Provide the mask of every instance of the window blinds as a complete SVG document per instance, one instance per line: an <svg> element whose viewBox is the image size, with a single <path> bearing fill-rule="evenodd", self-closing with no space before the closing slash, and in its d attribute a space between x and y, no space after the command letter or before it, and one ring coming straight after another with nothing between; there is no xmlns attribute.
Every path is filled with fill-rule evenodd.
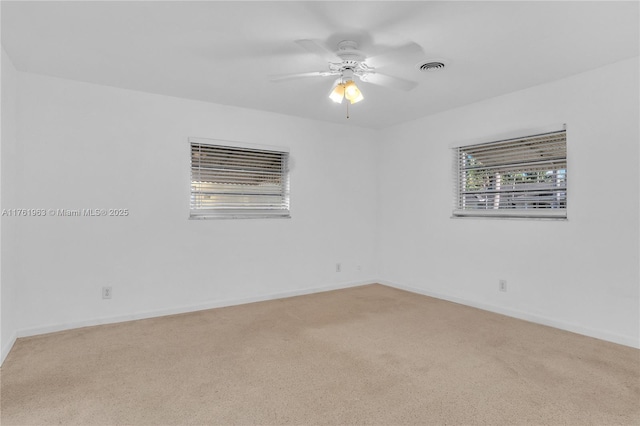
<svg viewBox="0 0 640 426"><path fill-rule="evenodd" d="M191 191L190 214L191 218L240 218L263 217L289 217L289 203L288 152L209 144L191 141Z"/></svg>
<svg viewBox="0 0 640 426"><path fill-rule="evenodd" d="M548 217L566 218L567 198L567 175L566 130L488 143L465 146L454 148L455 192L454 216Z"/></svg>

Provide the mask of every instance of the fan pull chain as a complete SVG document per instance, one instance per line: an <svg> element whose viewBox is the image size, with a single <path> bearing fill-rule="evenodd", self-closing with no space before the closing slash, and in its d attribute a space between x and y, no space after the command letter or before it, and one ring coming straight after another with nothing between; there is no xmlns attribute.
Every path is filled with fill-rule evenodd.
<svg viewBox="0 0 640 426"><path fill-rule="evenodd" d="M346 103L347 111L346 117L347 119L351 118L349 116L349 102Z"/></svg>

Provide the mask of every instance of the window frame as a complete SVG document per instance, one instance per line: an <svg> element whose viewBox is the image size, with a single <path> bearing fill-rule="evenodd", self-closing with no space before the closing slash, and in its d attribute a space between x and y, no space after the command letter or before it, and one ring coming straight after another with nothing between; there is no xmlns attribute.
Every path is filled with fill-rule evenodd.
<svg viewBox="0 0 640 426"><path fill-rule="evenodd" d="M453 186L454 204L451 218L457 219L464 218L526 219L568 220L568 182L567 178L568 166L568 141L566 124L562 123L535 129L521 130L498 136L468 141L451 145L453 162ZM462 203L465 192L462 186L466 176L461 168L461 149L467 148L472 149L484 148L493 145L508 144L553 134L564 132L564 158L559 161L564 161L564 168L548 169L558 175L562 175L564 197L561 200L563 207L550 207L542 208L536 207L514 208L503 208L499 206L492 208L463 208ZM486 168L499 168L500 166L511 167L510 160L502 164L498 163ZM523 191L522 195L531 195L530 191L540 191L539 187ZM542 170L529 165L530 172ZM498 186L497 193L501 194Z"/></svg>
<svg viewBox="0 0 640 426"><path fill-rule="evenodd" d="M284 219L291 218L290 205L290 152L289 147L258 144L218 139L189 137L188 141L189 171L189 220L227 219ZM282 155L282 185L283 209L252 207L254 208L222 208L218 207L204 208L194 208L194 195L199 191L194 191L194 177L193 148L194 144L225 149L272 153Z"/></svg>

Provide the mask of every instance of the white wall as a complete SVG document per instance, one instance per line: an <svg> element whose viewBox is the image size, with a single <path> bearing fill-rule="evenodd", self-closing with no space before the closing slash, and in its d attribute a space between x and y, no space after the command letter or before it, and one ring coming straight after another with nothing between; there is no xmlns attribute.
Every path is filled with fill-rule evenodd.
<svg viewBox="0 0 640 426"><path fill-rule="evenodd" d="M17 176L18 168L12 161L18 148L17 139L17 105L18 73L3 48L0 61L1 65L1 128L0 165L0 211L13 204L16 187L10 187L9 182ZM0 355L0 364L4 359L15 339L15 334L17 325L16 310L17 283L15 279L14 256L14 247L16 240L15 227L7 226L6 218L0 216Z"/></svg>
<svg viewBox="0 0 640 426"><path fill-rule="evenodd" d="M2 208L129 208L131 215L125 218L55 217L2 219L2 344L4 357L12 337L116 320L134 318L381 280L387 283L638 347L639 295L638 200L638 59L630 60L565 79L397 126L381 132L15 72L6 73L3 51ZM561 122L568 124L569 170L569 220L565 222L514 220L451 219L451 143ZM219 138L291 147L292 159L292 220L187 221L189 195L188 136ZM596 170L613 172L619 185L611 191ZM612 209L601 206L601 200L628 193ZM113 300L101 300L101 286L113 286ZM498 279L508 279L508 293L497 292ZM17 109L4 109L5 100L18 97ZM335 262L343 263L343 273L335 273Z"/></svg>
<svg viewBox="0 0 640 426"><path fill-rule="evenodd" d="M128 208L130 217L68 217L14 218L5 222L17 228L20 237L17 252L19 275L19 336L104 321L173 312L369 282L377 275L373 264L376 218L375 153L370 144L374 131L261 112L88 84L20 72L19 121L21 155L10 159L21 166L22 181L8 183L20 189L19 207L53 209ZM291 219L215 220L188 220L189 188L189 146L186 138L191 136L287 146L291 149ZM113 299L101 300L101 287L113 286ZM335 262L342 262L342 273L335 273Z"/></svg>
<svg viewBox="0 0 640 426"><path fill-rule="evenodd" d="M438 114L385 130L378 154L380 165L378 263L381 277L395 285L633 346L639 347L639 176L638 172L639 142L639 66L635 58L561 80ZM524 129L541 127L557 123L567 123L568 165L568 221L472 219L450 219L453 202L451 145L456 143ZM508 292L498 292L498 279L507 279Z"/></svg>

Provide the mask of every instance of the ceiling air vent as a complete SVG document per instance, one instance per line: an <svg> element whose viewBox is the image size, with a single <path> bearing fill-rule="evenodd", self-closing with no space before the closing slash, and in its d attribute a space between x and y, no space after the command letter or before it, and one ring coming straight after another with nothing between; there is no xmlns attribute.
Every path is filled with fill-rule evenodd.
<svg viewBox="0 0 640 426"><path fill-rule="evenodd" d="M445 63L441 61L430 61L428 62L420 63L416 66L423 72L430 72L439 71L445 68Z"/></svg>

